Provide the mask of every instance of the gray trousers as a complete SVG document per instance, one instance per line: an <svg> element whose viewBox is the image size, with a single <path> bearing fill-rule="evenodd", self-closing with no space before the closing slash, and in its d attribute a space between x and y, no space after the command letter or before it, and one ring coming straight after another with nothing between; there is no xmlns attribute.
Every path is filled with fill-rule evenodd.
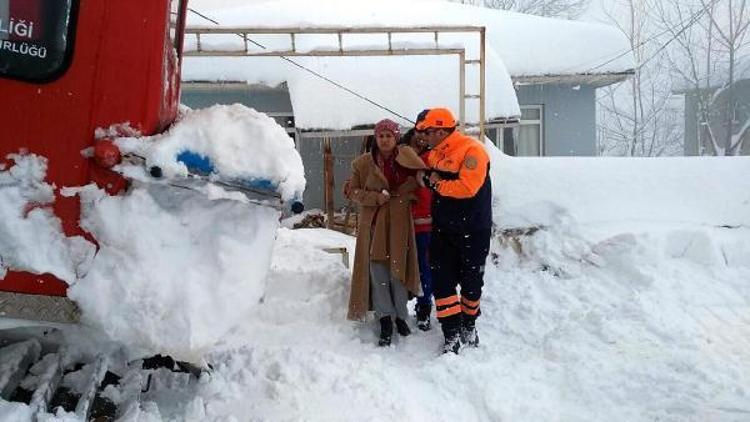
<svg viewBox="0 0 750 422"><path fill-rule="evenodd" d="M406 320L408 316L407 306L408 298L408 292L404 285L399 281L392 277L389 266L385 262L370 261L370 278L372 302L376 317L379 319L385 317L396 317L400 319Z"/></svg>

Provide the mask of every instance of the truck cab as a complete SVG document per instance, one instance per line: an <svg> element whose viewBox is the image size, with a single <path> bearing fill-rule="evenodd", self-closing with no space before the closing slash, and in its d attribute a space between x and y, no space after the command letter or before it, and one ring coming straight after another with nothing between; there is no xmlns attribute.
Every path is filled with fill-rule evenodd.
<svg viewBox="0 0 750 422"><path fill-rule="evenodd" d="M80 203L78 197L62 195L61 188L72 186L82 186L93 182L113 194L127 187L127 181L85 151L110 137L128 135L152 135L162 132L174 122L178 112L180 87L180 65L187 0L0 0L0 100L3 104L0 114L0 168L12 164L9 154L30 153L45 157L49 162L46 182L55 186L54 214L61 220L65 236L83 236L95 241L79 227ZM0 317L73 323L78 318L75 307L66 297L67 284L50 274L37 274L9 267L0 281Z"/></svg>

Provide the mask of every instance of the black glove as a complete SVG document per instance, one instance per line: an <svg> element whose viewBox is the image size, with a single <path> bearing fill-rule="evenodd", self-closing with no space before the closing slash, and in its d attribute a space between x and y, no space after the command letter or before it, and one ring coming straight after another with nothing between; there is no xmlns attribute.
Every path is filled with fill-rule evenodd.
<svg viewBox="0 0 750 422"><path fill-rule="evenodd" d="M437 187L437 183L431 181L430 177L433 171L431 170L427 170L429 171L425 171L425 173L423 177L423 182L426 187L433 191L436 191Z"/></svg>

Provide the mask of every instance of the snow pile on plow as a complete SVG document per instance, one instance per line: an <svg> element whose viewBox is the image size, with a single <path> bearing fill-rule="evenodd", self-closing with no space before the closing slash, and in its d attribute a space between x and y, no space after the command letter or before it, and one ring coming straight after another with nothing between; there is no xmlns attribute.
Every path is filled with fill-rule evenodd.
<svg viewBox="0 0 750 422"><path fill-rule="evenodd" d="M89 272L69 289L69 296L80 305L86 323L102 328L112 339L143 348L150 352L168 353L181 359L193 360L251 312L264 294L266 276L280 213L272 208L229 200L211 200L197 192L156 185L135 188L125 196L108 196L98 189L86 188L80 193L84 204L82 227L96 236L100 248Z"/></svg>
<svg viewBox="0 0 750 422"><path fill-rule="evenodd" d="M120 168L123 173L134 177L133 185L126 195L110 196L90 185L79 191L83 205L81 226L95 236L100 248L90 270L68 292L82 309L85 322L103 329L112 339L153 352L166 353L183 360L195 360L244 318L248 318L263 296L275 236L281 214L279 209L261 201L248 201L238 192L226 192L221 186L258 187L269 195L277 195L283 200L301 197L305 182L302 162L286 132L272 118L240 105L232 105L187 112L166 134L143 138L122 138L115 141L124 152L126 160ZM173 185L174 180L201 177L199 190L190 185ZM128 163L128 153L145 158L145 165ZM153 178L147 172L157 166L162 170L158 178ZM195 161L185 160L186 155L198 159L197 170Z"/></svg>
<svg viewBox="0 0 750 422"><path fill-rule="evenodd" d="M216 105L205 109L184 111L178 122L166 134L145 138L120 138L116 142L124 154L135 154L146 159L146 169L160 168L160 177L171 179L192 176L205 176L208 180L230 185L275 191L286 201L301 198L305 185L304 170L301 158L294 147L294 143L283 128L267 115L239 104L229 105ZM125 166L123 171L130 176L143 178L139 173L144 167L129 168Z"/></svg>

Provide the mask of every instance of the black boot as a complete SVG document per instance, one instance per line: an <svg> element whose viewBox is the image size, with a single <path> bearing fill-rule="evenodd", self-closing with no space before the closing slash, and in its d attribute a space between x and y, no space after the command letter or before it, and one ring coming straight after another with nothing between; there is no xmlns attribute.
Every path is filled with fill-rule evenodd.
<svg viewBox="0 0 750 422"><path fill-rule="evenodd" d="M432 307L431 304L421 305L417 304L415 307L417 323L417 328L423 331L428 331L431 329L431 325L430 316Z"/></svg>
<svg viewBox="0 0 750 422"><path fill-rule="evenodd" d="M443 332L444 338L443 353L451 353L458 354L461 346L461 314L441 319L441 327Z"/></svg>
<svg viewBox="0 0 750 422"><path fill-rule="evenodd" d="M380 319L381 330L378 345L382 347L390 346L393 329L392 321L390 316L387 316Z"/></svg>
<svg viewBox="0 0 750 422"><path fill-rule="evenodd" d="M402 336L407 336L411 334L411 331L406 321L402 319L398 318L396 318L396 324L397 332Z"/></svg>
<svg viewBox="0 0 750 422"><path fill-rule="evenodd" d="M476 319L464 317L462 324L461 333L461 340L463 344L474 347L479 347L479 339L475 325Z"/></svg>
<svg viewBox="0 0 750 422"><path fill-rule="evenodd" d="M460 336L457 334L449 337L445 337L445 341L442 352L443 354L450 353L458 354L461 346L460 340Z"/></svg>

